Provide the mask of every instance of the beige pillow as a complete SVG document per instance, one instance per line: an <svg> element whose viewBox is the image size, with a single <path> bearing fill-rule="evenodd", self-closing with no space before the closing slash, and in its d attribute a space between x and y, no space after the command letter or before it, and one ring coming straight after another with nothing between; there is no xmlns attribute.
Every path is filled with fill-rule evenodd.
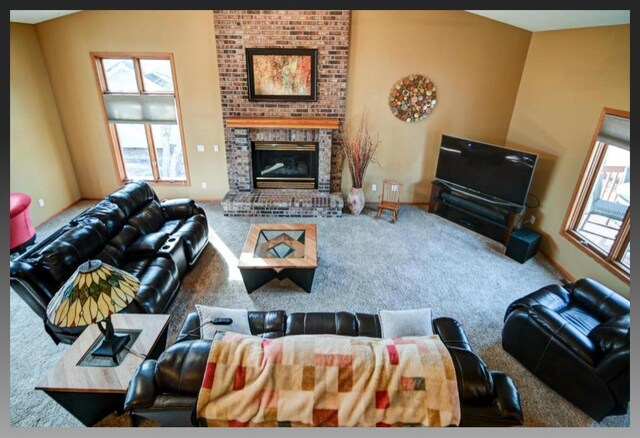
<svg viewBox="0 0 640 438"><path fill-rule="evenodd" d="M430 308L424 308L420 309L396 310L378 310L381 328L381 333L383 338L393 338L413 336L428 336L433 335L432 320L432 312Z"/></svg>

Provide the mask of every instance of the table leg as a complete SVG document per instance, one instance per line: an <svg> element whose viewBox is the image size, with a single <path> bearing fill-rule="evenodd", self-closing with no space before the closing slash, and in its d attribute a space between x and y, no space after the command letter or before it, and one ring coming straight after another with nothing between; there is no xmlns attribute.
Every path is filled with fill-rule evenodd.
<svg viewBox="0 0 640 438"><path fill-rule="evenodd" d="M315 268L305 269L285 269L280 273L279 278L288 278L299 286L303 289L308 293L311 293L312 286L315 272Z"/></svg>
<svg viewBox="0 0 640 438"><path fill-rule="evenodd" d="M273 279L277 276L276 272L270 269L240 269L241 274L247 291L249 294L259 288Z"/></svg>
<svg viewBox="0 0 640 438"><path fill-rule="evenodd" d="M125 394L92 393L72 392L44 391L64 408L86 426L92 426L99 421L108 415L124 407Z"/></svg>

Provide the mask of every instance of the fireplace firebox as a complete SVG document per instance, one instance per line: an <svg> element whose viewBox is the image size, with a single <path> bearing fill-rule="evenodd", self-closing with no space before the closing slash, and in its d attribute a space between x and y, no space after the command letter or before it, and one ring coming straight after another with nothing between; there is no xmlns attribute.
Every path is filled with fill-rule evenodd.
<svg viewBox="0 0 640 438"><path fill-rule="evenodd" d="M252 146L253 180L254 188L261 189L318 189L318 143L311 142L259 141L253 141Z"/></svg>

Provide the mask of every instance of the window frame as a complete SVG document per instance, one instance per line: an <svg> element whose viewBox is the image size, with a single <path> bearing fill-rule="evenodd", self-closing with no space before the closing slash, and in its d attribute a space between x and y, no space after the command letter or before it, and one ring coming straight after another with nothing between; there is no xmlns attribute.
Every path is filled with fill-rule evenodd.
<svg viewBox="0 0 640 438"><path fill-rule="evenodd" d="M172 53L122 52L91 52L90 56L94 71L102 109L103 118L111 145L111 150L116 170L116 176L120 184L131 181L127 176L115 122L109 123L102 95L110 93L102 59L132 59L136 76L137 92L117 92L117 94L140 95L173 95L176 103L176 115L183 157L185 180L160 179L157 155L151 128L151 124L144 124L152 171L153 180L146 179L144 180L155 185L178 186L191 187L191 183L185 139L181 113L181 109L174 58ZM173 84L173 91L155 91L149 92L144 89L144 83L140 61L148 59L155 60L161 59L170 61Z"/></svg>
<svg viewBox="0 0 640 438"><path fill-rule="evenodd" d="M561 229L560 234L598 263L626 284L630 284L630 269L621 262L630 240L630 205L626 212L617 235L608 253L590 242L578 233L577 229L587 204L606 154L607 144L597 140L606 115L621 117L630 119L630 112L604 107L591 140L591 144L570 201Z"/></svg>

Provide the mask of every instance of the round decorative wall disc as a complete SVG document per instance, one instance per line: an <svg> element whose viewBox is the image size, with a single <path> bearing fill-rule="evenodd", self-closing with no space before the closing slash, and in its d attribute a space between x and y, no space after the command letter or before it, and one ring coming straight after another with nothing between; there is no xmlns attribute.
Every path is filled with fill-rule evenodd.
<svg viewBox="0 0 640 438"><path fill-rule="evenodd" d="M390 92L389 97L389 106L392 113L399 119L405 122L411 123L423 120L433 111L437 101L436 87L428 78L422 75L414 74L405 77L395 83Z"/></svg>

